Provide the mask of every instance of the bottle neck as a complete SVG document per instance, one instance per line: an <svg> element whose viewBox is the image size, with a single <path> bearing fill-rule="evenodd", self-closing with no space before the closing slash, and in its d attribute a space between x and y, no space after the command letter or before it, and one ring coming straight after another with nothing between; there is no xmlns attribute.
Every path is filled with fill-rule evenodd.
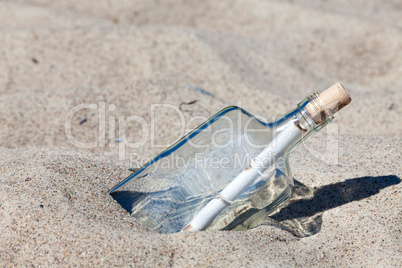
<svg viewBox="0 0 402 268"><path fill-rule="evenodd" d="M332 113L319 97L318 93L314 93L298 104L298 108L299 112L298 119L304 128L309 132L313 130L317 132L327 125L327 124L331 122L334 117Z"/></svg>
<svg viewBox="0 0 402 268"><path fill-rule="evenodd" d="M289 147L285 154L289 154L291 152L302 142L313 133L319 131L329 123L330 123L333 118L333 114L331 112L323 103L317 93L315 93L304 100L299 103L293 116L293 119L288 123L295 126L299 129L300 133L299 138L294 140Z"/></svg>

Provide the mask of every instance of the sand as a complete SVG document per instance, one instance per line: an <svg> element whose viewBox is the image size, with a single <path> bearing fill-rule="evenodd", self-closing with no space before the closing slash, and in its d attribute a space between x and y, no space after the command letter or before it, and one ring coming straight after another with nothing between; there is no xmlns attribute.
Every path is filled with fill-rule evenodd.
<svg viewBox="0 0 402 268"><path fill-rule="evenodd" d="M401 170L402 30L400 1L268 1L205 1L198 3L179 1L146 1L135 3L127 1L65 1L28 0L24 1L0 1L0 242L0 266L70 266L81 265L138 266L314 266L397 267L402 261L402 195ZM181 130L181 119L173 108L197 100L192 104L181 106L186 122L195 116L209 117L225 106L240 105L249 112L270 119L291 109L306 96L316 91L321 91L339 80L352 94L353 102L342 111L331 127L312 137L292 154L290 161L297 188L294 199L286 207L272 216L272 224L247 231L230 232L218 231L165 235L148 230L137 222L108 195L108 190L130 174L129 168L135 168L156 155L200 121L194 121ZM154 140L148 139L138 148L128 148L122 153L115 139L123 135L122 128L110 133L112 121L118 126L118 116L140 115L149 125L154 124ZM77 140L84 142L99 141L94 148L79 148L66 137L65 121L71 108L84 103L91 103L105 109L106 124L99 126L97 110L83 109L72 116L72 133ZM134 142L141 139L140 124L130 123L123 136ZM151 104L170 104L162 108L151 118ZM295 225L314 227L309 234L299 233ZM328 143L336 144L328 153Z"/></svg>

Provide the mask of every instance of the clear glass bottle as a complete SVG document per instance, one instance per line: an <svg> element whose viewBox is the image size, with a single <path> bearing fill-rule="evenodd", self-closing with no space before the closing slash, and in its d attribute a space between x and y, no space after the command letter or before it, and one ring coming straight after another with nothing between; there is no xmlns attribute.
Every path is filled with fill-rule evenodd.
<svg viewBox="0 0 402 268"><path fill-rule="evenodd" d="M228 203L226 208L209 224L208 229L235 229L239 225L243 225L247 228L255 227L262 217L265 217L286 203L291 198L294 184L289 165L289 155L296 146L312 133L318 131L332 120L333 114L323 103L318 94L314 94L298 104L296 108L272 123L266 123L259 120L241 108L232 106L222 110L171 146L130 176L113 188L110 193L115 200L142 224L160 233L173 233L182 231L192 220L211 200L216 199L219 195L242 171L247 169L252 161L283 132L291 127L300 129L301 134L288 143L272 165L262 172L258 176L248 188L233 201ZM319 115L320 120L313 120L312 112ZM306 110L307 105L312 113Z"/></svg>

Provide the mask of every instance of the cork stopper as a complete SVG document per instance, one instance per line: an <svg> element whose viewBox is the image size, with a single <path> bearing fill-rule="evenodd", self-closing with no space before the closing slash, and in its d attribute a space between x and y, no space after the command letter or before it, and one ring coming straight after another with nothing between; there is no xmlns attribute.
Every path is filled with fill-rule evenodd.
<svg viewBox="0 0 402 268"><path fill-rule="evenodd" d="M328 110L332 114L336 113L347 105L351 102L351 98L349 94L340 83L336 83L327 89L323 92L319 94L319 98L315 101L311 101L305 108L307 112L316 124L322 123L327 118Z"/></svg>

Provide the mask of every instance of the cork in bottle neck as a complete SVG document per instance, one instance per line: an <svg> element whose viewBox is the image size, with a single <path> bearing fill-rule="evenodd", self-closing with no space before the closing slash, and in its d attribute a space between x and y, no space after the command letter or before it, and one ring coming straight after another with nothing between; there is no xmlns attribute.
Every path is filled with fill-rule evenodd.
<svg viewBox="0 0 402 268"><path fill-rule="evenodd" d="M316 125L315 129L319 129L328 124L333 118L335 113L336 113L347 105L351 102L351 98L349 94L343 87L340 83L337 83L332 86L320 94L316 93L308 97L309 103L306 105L305 109L307 113L317 126Z"/></svg>

